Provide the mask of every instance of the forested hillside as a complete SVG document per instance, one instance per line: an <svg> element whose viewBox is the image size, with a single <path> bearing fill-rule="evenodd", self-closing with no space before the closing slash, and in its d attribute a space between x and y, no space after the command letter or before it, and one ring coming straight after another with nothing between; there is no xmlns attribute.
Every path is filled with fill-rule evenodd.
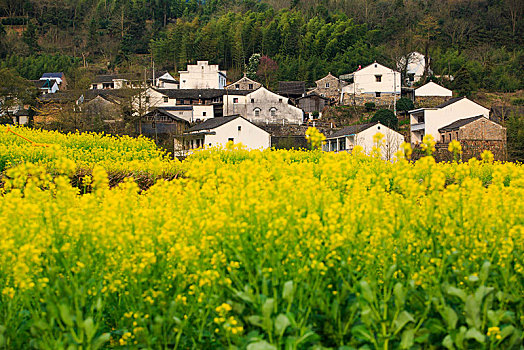
<svg viewBox="0 0 524 350"><path fill-rule="evenodd" d="M271 80L306 80L309 84L330 71L336 74L347 73L376 60L392 66L396 60L414 50L427 54L432 58L432 70L439 75L453 75L456 79L448 85L462 94L482 90L495 91L516 91L524 86L523 2L519 0L343 0L333 1L293 0L289 1L275 0L214 0L208 1L153 0L0 0L0 45L1 67L15 68L24 78L35 79L44 71L66 71L73 86L85 87L89 74L135 70L144 71L154 61L157 69L181 70L189 62L205 58L227 70L231 79L240 76L253 52L266 55L277 63L278 67Z"/></svg>

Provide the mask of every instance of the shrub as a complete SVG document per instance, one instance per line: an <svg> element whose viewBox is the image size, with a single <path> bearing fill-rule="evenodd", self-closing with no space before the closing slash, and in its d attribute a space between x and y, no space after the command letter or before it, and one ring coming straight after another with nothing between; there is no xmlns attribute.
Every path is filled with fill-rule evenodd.
<svg viewBox="0 0 524 350"><path fill-rule="evenodd" d="M366 111L370 111L375 110L376 106L377 105L373 102L367 102L366 104L365 102L365 107Z"/></svg>
<svg viewBox="0 0 524 350"><path fill-rule="evenodd" d="M373 122L379 122L384 125L392 129L397 130L398 128L398 119L392 111L388 109L379 109L374 115L371 119L370 121Z"/></svg>
<svg viewBox="0 0 524 350"><path fill-rule="evenodd" d="M402 97L396 103L396 108L398 112L406 113L410 110L414 109L414 104L412 100L408 98Z"/></svg>

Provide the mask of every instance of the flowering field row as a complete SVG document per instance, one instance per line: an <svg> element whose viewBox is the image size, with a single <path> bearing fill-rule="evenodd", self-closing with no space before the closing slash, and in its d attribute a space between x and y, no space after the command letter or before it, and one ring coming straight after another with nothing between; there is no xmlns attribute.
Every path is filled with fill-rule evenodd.
<svg viewBox="0 0 524 350"><path fill-rule="evenodd" d="M180 162L168 158L164 151L159 150L152 140L144 138L134 138L126 136L119 137L94 133L75 133L65 134L58 132L38 130L21 127L9 127L0 125L0 173L18 164L28 163L44 165L50 173L58 173L65 163L71 163L65 167L80 177L91 174L93 168L95 164L103 167L108 173L112 184L117 183L127 176L132 176L140 182L146 182L144 187L148 187L158 178L166 178L170 179L177 176L180 172Z"/></svg>
<svg viewBox="0 0 524 350"><path fill-rule="evenodd" d="M414 163L403 160L387 162L357 152L337 154L299 151L209 150L198 152L181 164L186 176L172 181L159 181L147 191L139 192L137 184L129 180L110 190L105 169L96 165L90 183L94 191L80 196L66 176L49 176L43 166L27 164L7 170L9 176L0 199L0 347L15 348L169 348L274 350L279 349L411 349L443 348L458 349L521 348L524 324L524 200L524 169L521 165L496 163L487 158L466 163L435 163L431 156ZM68 172L67 162L55 168Z"/></svg>

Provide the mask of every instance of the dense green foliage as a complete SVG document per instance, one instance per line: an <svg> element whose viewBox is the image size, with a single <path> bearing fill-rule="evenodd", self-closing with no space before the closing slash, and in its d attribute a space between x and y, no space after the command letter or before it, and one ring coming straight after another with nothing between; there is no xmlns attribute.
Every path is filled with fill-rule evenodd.
<svg viewBox="0 0 524 350"><path fill-rule="evenodd" d="M379 122L384 125L395 130L399 129L398 128L398 120L394 113L391 110L387 109L379 109L373 116L370 121L373 122Z"/></svg>
<svg viewBox="0 0 524 350"><path fill-rule="evenodd" d="M361 65L377 60L394 67L397 60L415 50L431 55L434 73L458 77L448 86L465 94L482 88L495 91L513 91L523 87L523 41L522 2L513 0L478 0L423 2L414 0L372 0L318 1L294 0L290 2L239 0L188 1L180 0L140 0L132 1L110 0L61 0L55 1L12 0L0 2L0 12L8 34L0 37L0 57L42 54L64 54L81 60L86 67L93 63L101 70L112 69L124 70L134 65L150 65L151 60L139 55L153 53L157 67L175 70L184 69L187 63L199 59L207 59L229 71L232 78L239 77L254 52L269 56L279 64L275 79L304 80L311 84L329 71L338 74L351 72ZM22 38L14 32L10 24L19 23L22 16L27 20ZM61 62L62 66L54 70L66 71L70 63ZM20 71L28 79L36 74ZM6 66L17 68L16 62L9 61ZM54 56L44 56L49 63Z"/></svg>

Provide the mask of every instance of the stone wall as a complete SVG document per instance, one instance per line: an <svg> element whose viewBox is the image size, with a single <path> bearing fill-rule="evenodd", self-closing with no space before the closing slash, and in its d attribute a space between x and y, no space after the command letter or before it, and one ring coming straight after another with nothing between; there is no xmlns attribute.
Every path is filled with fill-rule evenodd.
<svg viewBox="0 0 524 350"><path fill-rule="evenodd" d="M488 120L481 118L470 123L464 126L459 129L459 140L495 140L502 141L506 140L506 129L500 125Z"/></svg>
<svg viewBox="0 0 524 350"><path fill-rule="evenodd" d="M399 94L396 97L392 94L388 94L382 93L380 97L377 97L373 94L362 94L358 95L348 94L344 94L342 102L343 105L350 105L363 106L367 103L371 102L375 103L377 108L382 108L393 109L395 99L397 102L400 98Z"/></svg>
<svg viewBox="0 0 524 350"><path fill-rule="evenodd" d="M461 142L462 150L462 161L465 162L474 157L481 160L481 155L486 149L492 152L495 160L503 161L507 160L507 147L505 141L495 140L466 140ZM435 145L436 150L433 155L436 161L438 162L453 161L453 154L448 151L449 142L444 143L440 142ZM424 156L424 153L419 146L414 146L412 159L417 160Z"/></svg>
<svg viewBox="0 0 524 350"><path fill-rule="evenodd" d="M419 97L415 97L415 101L414 103L416 108L432 108L437 106L445 102L450 99L452 98L450 97L428 96L417 96Z"/></svg>

